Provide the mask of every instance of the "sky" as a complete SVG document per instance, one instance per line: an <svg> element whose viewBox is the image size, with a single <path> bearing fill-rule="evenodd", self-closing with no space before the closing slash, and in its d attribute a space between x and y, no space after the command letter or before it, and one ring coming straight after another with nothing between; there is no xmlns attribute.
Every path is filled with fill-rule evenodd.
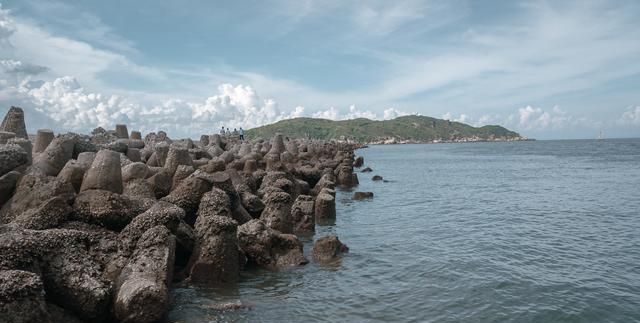
<svg viewBox="0 0 640 323"><path fill-rule="evenodd" d="M463 122L476 126L498 124L536 139L596 138L602 130L605 137L640 137L640 1L539 1L405 0L390 1L286 0L241 1L116 0L104 1L0 0L0 114L4 114L12 104L24 108L30 133L40 128L87 133L97 126L113 129L117 123L126 123L130 130L152 131L165 130L172 137L193 137L218 131L221 126L247 129L284 119L305 116L338 120L362 117L381 120L409 114L417 114Z"/></svg>

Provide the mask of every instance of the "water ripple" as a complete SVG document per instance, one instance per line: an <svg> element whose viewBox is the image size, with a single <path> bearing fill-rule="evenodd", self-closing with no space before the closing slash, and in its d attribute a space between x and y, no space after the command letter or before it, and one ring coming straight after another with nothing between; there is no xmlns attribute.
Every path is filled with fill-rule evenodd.
<svg viewBox="0 0 640 323"><path fill-rule="evenodd" d="M360 174L360 190L375 192L374 200L356 203L350 199L352 192L338 191L338 219L334 225L318 227L314 239L327 234L337 234L350 248L350 253L334 266L322 266L312 263L300 269L277 272L259 270L244 272L239 286L229 289L198 289L182 287L174 290L174 305L169 319L184 322L560 322L640 322L640 316L640 177L640 140L574 141L390 146L375 146L358 152L375 173L393 181L385 183L373 182L368 174ZM221 312L213 305L223 302L240 302L252 305L250 309ZM313 242L304 240L305 252L309 253Z"/></svg>

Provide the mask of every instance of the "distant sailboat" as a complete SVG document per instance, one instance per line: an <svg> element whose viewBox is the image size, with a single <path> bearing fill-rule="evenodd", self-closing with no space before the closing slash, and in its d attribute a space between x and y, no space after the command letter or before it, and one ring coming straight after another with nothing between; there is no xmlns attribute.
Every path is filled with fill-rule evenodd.
<svg viewBox="0 0 640 323"><path fill-rule="evenodd" d="M599 134L597 139L599 140L603 140L604 139L604 135L603 130L600 130Z"/></svg>

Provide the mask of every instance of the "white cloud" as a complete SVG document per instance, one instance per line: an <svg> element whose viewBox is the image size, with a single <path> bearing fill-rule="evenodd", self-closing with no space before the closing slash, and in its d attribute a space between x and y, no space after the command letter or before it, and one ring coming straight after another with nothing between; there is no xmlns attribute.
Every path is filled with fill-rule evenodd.
<svg viewBox="0 0 640 323"><path fill-rule="evenodd" d="M2 9L2 4L0 4L0 45L3 45L7 38L12 35L15 31L15 26L14 22L11 18L8 10Z"/></svg>
<svg viewBox="0 0 640 323"><path fill-rule="evenodd" d="M315 118L320 118L332 120L344 120L360 118L365 118L373 120L377 120L384 119L386 120L409 114L405 112L392 108L385 109L381 117L376 113L372 111L368 110L363 110L359 109L356 105L350 105L347 111L343 112L339 109L333 106L328 109L316 112L311 115Z"/></svg>
<svg viewBox="0 0 640 323"><path fill-rule="evenodd" d="M384 120L388 120L396 118L402 116L404 116L410 114L402 111L400 111L394 108L388 108L383 111L383 118Z"/></svg>
<svg viewBox="0 0 640 323"><path fill-rule="evenodd" d="M287 118L302 116L304 112L304 107L297 107L290 113L281 112L276 102L270 99L261 99L251 86L224 84L219 86L215 95L209 97L203 102L189 102L177 99L171 99L151 106L147 106L125 97L88 92L73 77L62 77L51 82L47 82L36 88L19 87L15 90L22 95L25 103L35 107L36 111L42 112L58 123L58 128L72 131L87 132L92 128L99 126L111 129L117 123L124 123L135 129L146 131L165 130L176 136L196 136L202 133L213 132L221 126L251 128Z"/></svg>
<svg viewBox="0 0 640 323"><path fill-rule="evenodd" d="M442 119L447 120L449 120L457 122L473 124L472 118L468 115L463 113L458 116L460 117L457 117L453 116L450 112L448 112L443 115L442 114Z"/></svg>
<svg viewBox="0 0 640 323"><path fill-rule="evenodd" d="M635 106L637 107L629 107L622 115L618 121L619 124L636 126L640 126L640 106Z"/></svg>

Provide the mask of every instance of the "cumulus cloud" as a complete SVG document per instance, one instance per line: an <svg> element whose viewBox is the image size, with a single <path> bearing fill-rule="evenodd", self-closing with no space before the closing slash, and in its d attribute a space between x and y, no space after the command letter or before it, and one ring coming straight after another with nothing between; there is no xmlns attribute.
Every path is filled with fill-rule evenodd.
<svg viewBox="0 0 640 323"><path fill-rule="evenodd" d="M0 45L8 39L15 31L15 23L11 18L8 10L2 9L2 5L0 3Z"/></svg>
<svg viewBox="0 0 640 323"><path fill-rule="evenodd" d="M396 118L402 116L409 115L409 113L402 111L400 111L394 108L388 108L383 111L383 118L384 120L388 120Z"/></svg>
<svg viewBox="0 0 640 323"><path fill-rule="evenodd" d="M618 121L619 124L628 125L640 126L640 106L635 106L637 107L629 107L622 115Z"/></svg>
<svg viewBox="0 0 640 323"><path fill-rule="evenodd" d="M44 82L41 86L33 88L24 83L16 87L16 92L22 96L24 104L32 105L36 110L45 114L58 123L60 129L85 132L96 126L111 128L117 123L125 123L136 129L147 131L166 130L178 136L195 136L199 134L212 132L222 126L251 128L287 118L301 116L304 112L304 107L297 107L290 113L281 112L276 102L270 99L261 99L251 86L224 84L219 86L216 94L207 98L202 102L192 102L176 99L170 99L154 105L145 105L124 97L90 92L83 88L75 78L67 76L58 78L51 82Z"/></svg>
<svg viewBox="0 0 640 323"><path fill-rule="evenodd" d="M344 120L360 118L365 118L375 120L385 119L386 120L409 114L409 113L392 108L388 108L384 110L382 116L380 116L375 112L368 110L364 110L360 109L355 105L350 105L347 111L343 112L339 109L333 106L328 109L316 112L311 115L315 118L320 118L332 120Z"/></svg>

